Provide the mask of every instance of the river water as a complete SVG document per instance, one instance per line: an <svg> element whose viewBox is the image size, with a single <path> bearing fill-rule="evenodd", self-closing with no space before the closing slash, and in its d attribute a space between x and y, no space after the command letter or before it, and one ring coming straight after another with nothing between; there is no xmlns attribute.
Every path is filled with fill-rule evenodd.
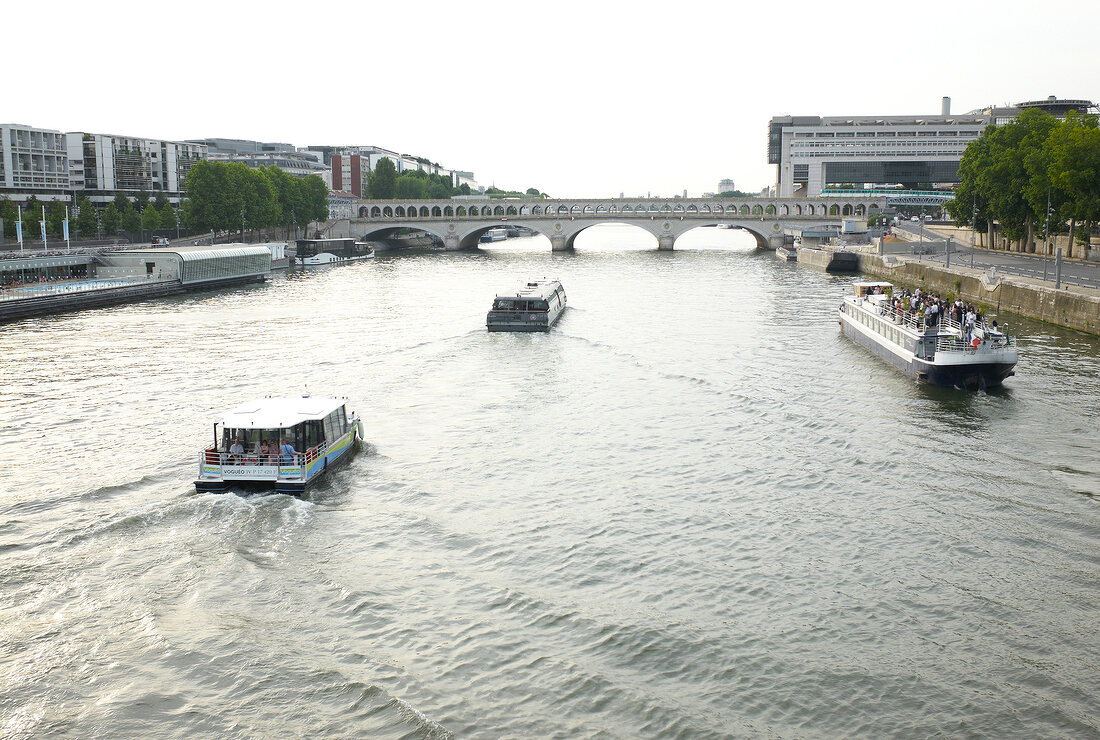
<svg viewBox="0 0 1100 740"><path fill-rule="evenodd" d="M827 275L754 252L739 232L709 229L692 232L667 254L631 227L603 227L584 236L573 254L552 254L544 240L510 240L482 253L381 255L371 262L279 274L269 283L8 324L0 337L0 737L694 738L709 737L1099 737L1100 659L1100 341L1007 316L1023 355L1016 374L1000 392L971 394L919 385L839 334L834 312L853 277ZM217 414L251 397L306 393L344 396L365 419L367 446L305 497L194 493L197 457ZM487 334L483 320L494 292L542 275L562 278L570 306L548 335Z"/></svg>

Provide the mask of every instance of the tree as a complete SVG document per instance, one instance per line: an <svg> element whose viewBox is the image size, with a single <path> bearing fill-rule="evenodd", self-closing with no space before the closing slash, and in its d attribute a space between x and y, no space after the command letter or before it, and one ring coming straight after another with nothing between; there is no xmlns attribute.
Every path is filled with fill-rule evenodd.
<svg viewBox="0 0 1100 740"><path fill-rule="evenodd" d="M88 238L95 236L98 227L95 209L89 198L85 196L78 201L78 214L75 225L77 234L81 237Z"/></svg>
<svg viewBox="0 0 1100 740"><path fill-rule="evenodd" d="M149 202L142 213L142 224L144 229L151 232L160 228L160 215L153 204Z"/></svg>
<svg viewBox="0 0 1100 740"><path fill-rule="evenodd" d="M371 197L377 199L390 199L395 197L395 191L397 176L396 169L393 162L389 158L385 157L378 161L374 169L368 176L368 187Z"/></svg>
<svg viewBox="0 0 1100 740"><path fill-rule="evenodd" d="M63 236L63 225L66 215L66 207L64 203L56 201L51 203L47 208L47 229L48 233L59 236Z"/></svg>
<svg viewBox="0 0 1100 740"><path fill-rule="evenodd" d="M394 190L394 197L401 199L422 199L428 197L428 184L425 177L418 177L415 173L420 171L415 171L403 173L397 177Z"/></svg>
<svg viewBox="0 0 1100 740"><path fill-rule="evenodd" d="M16 231L15 224L18 217L18 210L15 204L5 197L0 197L0 217L3 221L3 236L10 238L16 236Z"/></svg>
<svg viewBox="0 0 1100 740"><path fill-rule="evenodd" d="M1100 131L1096 116L1082 116L1071 112L1051 133L1045 144L1048 160L1048 175L1052 191L1057 196L1052 196L1052 206L1061 222L1069 221L1071 233L1077 236L1077 223L1085 223L1085 229L1081 240L1087 247L1093 224L1100 218Z"/></svg>
<svg viewBox="0 0 1100 740"><path fill-rule="evenodd" d="M142 224L141 216L132 208L121 214L121 227L123 231L129 234L136 234L141 230Z"/></svg>
<svg viewBox="0 0 1100 740"><path fill-rule="evenodd" d="M101 215L101 224L105 235L113 237L118 233L121 223L121 215L116 204L113 202L108 204Z"/></svg>
<svg viewBox="0 0 1100 740"><path fill-rule="evenodd" d="M176 227L177 223L177 215L176 211L166 199L163 206L159 212L159 221L161 229L170 229Z"/></svg>
<svg viewBox="0 0 1100 740"><path fill-rule="evenodd" d="M151 200L149 194L145 189L143 185L134 199L134 207L137 212L142 213Z"/></svg>
<svg viewBox="0 0 1100 740"><path fill-rule="evenodd" d="M132 204L128 197L119 191L115 196L113 201L120 216L124 213L132 208Z"/></svg>
<svg viewBox="0 0 1100 740"><path fill-rule="evenodd" d="M329 219L329 203L328 199L329 191L323 180L318 175L310 175L298 181L301 189L301 197L300 202L305 214L297 213L298 223L306 224L312 221L323 221Z"/></svg>
<svg viewBox="0 0 1100 740"><path fill-rule="evenodd" d="M158 211L163 211L165 207L169 205L169 201L167 197L163 191L158 191L154 200L154 203Z"/></svg>

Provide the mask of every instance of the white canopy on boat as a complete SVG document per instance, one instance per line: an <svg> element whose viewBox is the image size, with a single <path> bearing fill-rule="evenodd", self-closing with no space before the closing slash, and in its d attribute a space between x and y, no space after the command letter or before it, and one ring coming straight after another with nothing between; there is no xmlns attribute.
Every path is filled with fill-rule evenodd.
<svg viewBox="0 0 1100 740"><path fill-rule="evenodd" d="M304 396L300 397L266 398L248 402L226 413L217 423L229 428L239 428L274 429L292 427L305 421L324 419L329 413L345 404L346 399Z"/></svg>

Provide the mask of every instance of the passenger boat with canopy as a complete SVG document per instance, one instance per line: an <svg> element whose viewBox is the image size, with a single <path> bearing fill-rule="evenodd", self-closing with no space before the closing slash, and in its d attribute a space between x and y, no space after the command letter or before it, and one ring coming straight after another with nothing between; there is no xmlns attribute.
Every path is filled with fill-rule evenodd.
<svg viewBox="0 0 1100 740"><path fill-rule="evenodd" d="M375 254L373 246L368 242L358 241L351 238L331 238L327 239L300 239L296 241L296 251L294 259L296 264L306 266L334 264L373 258Z"/></svg>
<svg viewBox="0 0 1100 740"><path fill-rule="evenodd" d="M560 316L567 303L565 292L559 280L550 280L545 279L528 282L517 291L496 295L492 306L487 315L487 328L489 332L511 331L516 332L547 332Z"/></svg>
<svg viewBox="0 0 1100 740"><path fill-rule="evenodd" d="M304 396L298 397L266 398L243 404L223 415L214 425L214 443L201 452L199 458L199 475L195 485L197 491L224 491L233 486L269 488L279 493L301 494L335 463L350 456L360 446L363 436L362 422L358 415L346 409L345 399Z"/></svg>
<svg viewBox="0 0 1100 740"><path fill-rule="evenodd" d="M884 282L855 282L853 294L843 299L838 311L839 324L843 333L916 379L937 385L975 390L996 387L1012 374L1018 359L1016 339L981 321L967 328L945 314L929 326L924 318L911 312L897 310L891 303L892 284Z"/></svg>

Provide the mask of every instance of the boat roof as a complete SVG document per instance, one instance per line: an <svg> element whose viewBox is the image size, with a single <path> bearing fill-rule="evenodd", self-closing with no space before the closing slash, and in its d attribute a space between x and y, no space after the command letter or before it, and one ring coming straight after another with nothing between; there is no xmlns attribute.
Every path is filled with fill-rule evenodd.
<svg viewBox="0 0 1100 740"><path fill-rule="evenodd" d="M877 286L882 287L893 287L892 283L881 281L858 281L852 284L855 286L868 287L873 287Z"/></svg>
<svg viewBox="0 0 1100 740"><path fill-rule="evenodd" d="M299 397L270 397L247 402L224 414L218 423L229 428L244 428L273 429L291 427L306 421L323 419L331 412L345 404L346 398L314 397L308 395Z"/></svg>
<svg viewBox="0 0 1100 740"><path fill-rule="evenodd" d="M550 279L544 278L540 280L531 280L514 292L504 293L497 293L496 298L545 298L552 294L556 289L561 287L559 279Z"/></svg>

